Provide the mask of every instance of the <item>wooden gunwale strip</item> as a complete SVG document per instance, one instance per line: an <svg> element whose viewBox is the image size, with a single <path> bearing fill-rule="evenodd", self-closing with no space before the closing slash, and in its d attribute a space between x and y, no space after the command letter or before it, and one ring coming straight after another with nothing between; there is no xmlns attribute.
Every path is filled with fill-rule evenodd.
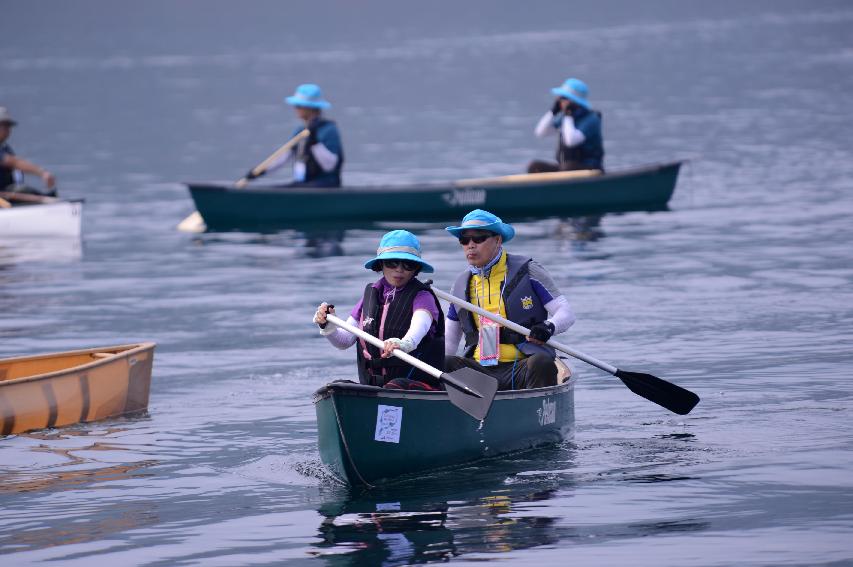
<svg viewBox="0 0 853 567"><path fill-rule="evenodd" d="M7 384L15 384L52 378L74 372L85 371L109 364L120 358L136 354L154 348L157 343L151 342L124 345L119 345L111 347L102 347L72 351L65 351L40 355L0 359L0 363L9 363L26 362L60 357L92 354L115 350L112 356L95 360L82 364L51 372L1 381L0 388Z"/></svg>

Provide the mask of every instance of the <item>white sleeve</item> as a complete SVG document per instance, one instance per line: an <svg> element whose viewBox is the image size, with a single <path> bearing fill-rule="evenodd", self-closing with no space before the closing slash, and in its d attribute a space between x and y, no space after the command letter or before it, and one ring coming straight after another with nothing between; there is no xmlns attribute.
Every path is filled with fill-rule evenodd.
<svg viewBox="0 0 853 567"><path fill-rule="evenodd" d="M569 303L565 296L561 295L544 305L549 315L548 319L555 327L554 335L562 333L569 329L574 323L576 319Z"/></svg>
<svg viewBox="0 0 853 567"><path fill-rule="evenodd" d="M409 329L401 341L412 347L405 352L409 352L417 347L422 339L428 332L432 324L432 315L426 309L418 309L413 314Z"/></svg>
<svg viewBox="0 0 853 567"><path fill-rule="evenodd" d="M334 324L328 323L326 329L321 329L321 334L325 336L332 345L341 350L345 350L355 344L357 337L349 332L333 325ZM347 323L353 326L358 326L358 322L350 315L347 320ZM334 327L333 330L329 331L329 327Z"/></svg>
<svg viewBox="0 0 853 567"><path fill-rule="evenodd" d="M270 164L265 171L268 173L276 170L280 168L290 161L293 155L293 151L290 150L283 154L277 159Z"/></svg>
<svg viewBox="0 0 853 567"><path fill-rule="evenodd" d="M463 335L463 331L459 321L455 321L445 317L445 354L448 356L452 356L458 354L459 344Z"/></svg>
<svg viewBox="0 0 853 567"><path fill-rule="evenodd" d="M579 130L575 128L574 119L570 116L564 116L561 128L561 134L564 144L569 147L573 147L582 144L586 139L584 134Z"/></svg>
<svg viewBox="0 0 853 567"><path fill-rule="evenodd" d="M317 143L310 147L310 150L312 154L324 171L329 172L335 168L338 162L339 157L328 149L326 146L321 143Z"/></svg>
<svg viewBox="0 0 853 567"><path fill-rule="evenodd" d="M535 129L535 135L540 138L544 138L550 134L553 130L553 122L554 116L551 111L547 111L542 117L539 121Z"/></svg>

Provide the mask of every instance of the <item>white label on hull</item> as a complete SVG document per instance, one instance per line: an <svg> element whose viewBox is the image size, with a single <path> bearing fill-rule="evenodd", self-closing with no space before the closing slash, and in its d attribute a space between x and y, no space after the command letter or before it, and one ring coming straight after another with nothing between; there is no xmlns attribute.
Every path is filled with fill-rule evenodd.
<svg viewBox="0 0 853 567"><path fill-rule="evenodd" d="M378 407L374 440L378 441L395 443L399 443L403 407L379 405Z"/></svg>
<svg viewBox="0 0 853 567"><path fill-rule="evenodd" d="M549 399L543 399L541 408L537 409L538 419L540 425L542 426L555 423L556 419L556 402Z"/></svg>
<svg viewBox="0 0 853 567"><path fill-rule="evenodd" d="M486 205L486 189L463 188L465 189L454 189L450 192L441 195L442 199L450 206L454 207Z"/></svg>

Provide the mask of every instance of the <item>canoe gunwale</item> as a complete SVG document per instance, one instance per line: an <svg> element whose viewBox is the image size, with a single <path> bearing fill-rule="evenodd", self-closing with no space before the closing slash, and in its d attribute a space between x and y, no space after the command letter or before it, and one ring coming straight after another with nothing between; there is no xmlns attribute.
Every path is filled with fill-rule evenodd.
<svg viewBox="0 0 853 567"><path fill-rule="evenodd" d="M447 392L443 390L437 391L407 390L388 389L355 383L345 382L331 382L314 391L313 400L315 404L326 398L333 398L335 394L356 397L372 397L392 399L415 399L449 403ZM569 379L559 385L530 389L498 391L495 396L495 400L518 399L553 395L574 387L578 378L573 374Z"/></svg>
<svg viewBox="0 0 853 567"><path fill-rule="evenodd" d="M516 190L529 185L550 186L566 186L599 183L620 178L652 173L661 170L674 167L680 167L688 160L676 160L669 162L663 162L615 170L609 170L601 174L562 179L536 178L536 174L530 174L531 179L522 181L503 181L501 177L463 180L423 184L347 186L339 187L292 187L280 184L256 185L250 188L238 189L230 185L212 182L187 182L183 183L192 191L227 192L238 192L242 194L254 194L317 195L339 194L341 192L370 195L380 193L415 192L431 192L480 187L495 191Z"/></svg>
<svg viewBox="0 0 853 567"><path fill-rule="evenodd" d="M73 372L89 370L112 363L118 358L128 356L153 349L156 345L155 341L122 345L57 352L38 355L13 357L0 359L0 364L39 360L69 356L76 356L104 352L110 352L111 356L93 360L93 361L46 373L4 380L0 380L0 388L5 385L18 384L49 379Z"/></svg>

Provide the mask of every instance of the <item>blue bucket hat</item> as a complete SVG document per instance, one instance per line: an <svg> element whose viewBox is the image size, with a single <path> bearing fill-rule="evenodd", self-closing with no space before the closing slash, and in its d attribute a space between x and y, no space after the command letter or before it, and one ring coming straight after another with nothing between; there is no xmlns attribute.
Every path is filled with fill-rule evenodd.
<svg viewBox="0 0 853 567"><path fill-rule="evenodd" d="M510 225L502 222L500 218L486 210L476 209L467 214L463 219L462 224L456 227L447 227L446 230L458 238L464 230L472 229L489 231L497 234L501 236L504 242L508 242L515 236L515 229Z"/></svg>
<svg viewBox="0 0 853 567"><path fill-rule="evenodd" d="M317 109L323 109L330 108L331 104L323 98L322 92L319 86L315 84L301 84L296 89L294 95L285 98L285 102L291 106L312 108Z"/></svg>
<svg viewBox="0 0 853 567"><path fill-rule="evenodd" d="M584 82L576 78L569 78L559 87L551 88L551 94L567 98L589 110L591 108L587 99L588 95L588 87Z"/></svg>
<svg viewBox="0 0 853 567"><path fill-rule="evenodd" d="M372 270L377 262L388 259L394 259L414 261L420 264L424 273L433 273L435 269L421 258L421 247L418 238L413 234L404 230L394 230L383 235L377 250L377 256L364 264L364 267Z"/></svg>

